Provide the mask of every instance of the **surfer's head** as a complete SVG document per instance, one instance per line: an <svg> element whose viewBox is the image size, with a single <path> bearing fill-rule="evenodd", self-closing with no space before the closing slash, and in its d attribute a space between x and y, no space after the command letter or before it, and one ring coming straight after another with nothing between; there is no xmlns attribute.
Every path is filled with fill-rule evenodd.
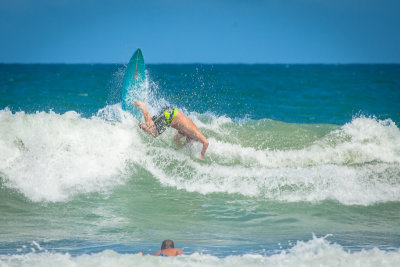
<svg viewBox="0 0 400 267"><path fill-rule="evenodd" d="M161 250L172 248L174 248L174 242L171 240L164 240L162 243Z"/></svg>

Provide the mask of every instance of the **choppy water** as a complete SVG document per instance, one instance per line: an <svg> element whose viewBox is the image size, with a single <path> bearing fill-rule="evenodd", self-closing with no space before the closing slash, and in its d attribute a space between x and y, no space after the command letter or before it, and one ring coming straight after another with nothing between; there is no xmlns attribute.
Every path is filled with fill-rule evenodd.
<svg viewBox="0 0 400 267"><path fill-rule="evenodd" d="M0 72L0 266L94 265L241 266L291 266L295 265L394 266L400 261L400 120L400 65L148 65L146 98L151 112L156 112L166 103L184 110L211 142L204 161L197 159L201 145L196 143L179 149L172 140L175 130L169 129L156 140L139 130L135 118L121 111L120 90L124 69L123 65L18 65L2 64ZM187 255L175 258L139 257L136 252L155 253L164 239L172 239Z"/></svg>

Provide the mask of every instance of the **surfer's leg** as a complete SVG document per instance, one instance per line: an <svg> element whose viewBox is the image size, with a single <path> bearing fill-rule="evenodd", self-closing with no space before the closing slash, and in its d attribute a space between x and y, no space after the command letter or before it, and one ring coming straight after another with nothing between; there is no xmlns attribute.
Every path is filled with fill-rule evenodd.
<svg viewBox="0 0 400 267"><path fill-rule="evenodd" d="M184 135L179 132L174 135L174 140L176 144L180 147L181 147L185 144L182 144L181 139L186 136Z"/></svg>
<svg viewBox="0 0 400 267"><path fill-rule="evenodd" d="M190 137L186 136L186 140L185 145L191 142L192 140Z"/></svg>
<svg viewBox="0 0 400 267"><path fill-rule="evenodd" d="M200 131L197 127L189 118L185 116L182 112L178 111L177 114L173 120L170 126L176 129L182 134L186 136L187 138L192 139L199 142L203 144L202 150L200 156L201 159L204 159L204 156L209 144L208 140L206 138Z"/></svg>
<svg viewBox="0 0 400 267"><path fill-rule="evenodd" d="M209 143L205 136L197 129L195 130L193 129L192 128L188 134L188 138L195 140L203 144L202 150L200 156L201 159L204 159L204 156L209 144Z"/></svg>
<svg viewBox="0 0 400 267"><path fill-rule="evenodd" d="M158 132L157 131L154 123L149 112L148 111L145 104L144 103L139 101L135 101L134 103L142 112L146 124L144 125L139 124L139 127L148 133L154 136L154 137L158 136Z"/></svg>
<svg viewBox="0 0 400 267"><path fill-rule="evenodd" d="M202 150L200 155L201 159L204 159L204 156L209 144L208 140L205 138L203 134L199 131L199 132L201 136L201 137L197 140L203 144Z"/></svg>
<svg viewBox="0 0 400 267"><path fill-rule="evenodd" d="M144 119L145 119L146 125L150 127L155 126L150 114L148 111L145 103L139 101L135 101L134 104L142 111Z"/></svg>

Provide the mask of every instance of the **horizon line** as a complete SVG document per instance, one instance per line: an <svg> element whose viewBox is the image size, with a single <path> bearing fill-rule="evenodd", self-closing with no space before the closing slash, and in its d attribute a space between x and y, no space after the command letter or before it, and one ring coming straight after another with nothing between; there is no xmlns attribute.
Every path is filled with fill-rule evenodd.
<svg viewBox="0 0 400 267"><path fill-rule="evenodd" d="M176 62L172 63L164 62L152 62L144 64L148 65L399 65L400 62L346 62L313 62L305 63L294 62L290 63L284 62L259 62L255 63L241 62L220 62L216 63L198 62ZM67 65L124 65L128 63L128 62L0 62L0 64L5 65Z"/></svg>

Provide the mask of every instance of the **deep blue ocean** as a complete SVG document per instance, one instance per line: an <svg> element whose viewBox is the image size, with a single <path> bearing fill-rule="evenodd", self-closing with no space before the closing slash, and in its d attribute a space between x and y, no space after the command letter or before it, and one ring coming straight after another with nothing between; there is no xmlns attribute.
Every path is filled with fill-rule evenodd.
<svg viewBox="0 0 400 267"><path fill-rule="evenodd" d="M172 140L176 130L170 128L158 138L153 138L139 129L135 117L121 109L121 90L126 64L0 64L0 266L288 266L399 266L400 255L400 65L264 65L150 64L146 66L147 83L142 96L153 115L166 105L176 106L190 118L211 142L204 161L198 159L201 144L193 143L180 149ZM173 258L138 256L138 252L153 254L160 248L163 239L171 239L186 255Z"/></svg>

